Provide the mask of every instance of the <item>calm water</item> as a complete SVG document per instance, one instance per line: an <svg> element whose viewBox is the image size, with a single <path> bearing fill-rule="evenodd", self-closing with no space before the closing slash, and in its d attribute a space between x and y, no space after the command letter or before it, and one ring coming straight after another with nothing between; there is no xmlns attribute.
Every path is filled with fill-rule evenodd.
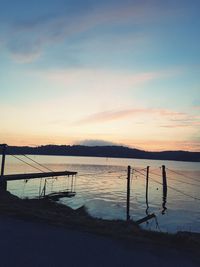
<svg viewBox="0 0 200 267"><path fill-rule="evenodd" d="M193 198L200 198L200 164L183 162L128 159L99 158L95 157L71 157L49 156L29 156L33 159L45 165L49 168L55 171L63 170L78 171L78 176L74 181L74 185L77 195L72 198L63 198L60 202L75 208L85 205L89 213L93 216L108 219L126 219L126 181L127 166L130 165L141 172L133 172L131 183L131 192L130 215L133 220L142 219L146 214L146 206L145 191L146 185L145 174L145 170L140 170L150 165L149 192L148 196L149 213L155 213L157 217L157 223L154 218L142 226L147 229L174 232L181 230L200 232L200 201ZM8 190L21 197L39 197L39 189L43 188L44 181L37 179L27 181L13 181L8 183ZM7 155L5 172L8 174L13 173L20 173L37 172L39 171ZM64 189L70 189L72 180L62 176L61 178L48 180L47 185L47 192L52 192ZM162 181L160 168L163 163L167 167L168 188L166 205L167 209L163 211ZM40 168L40 167L29 161L29 163ZM19 157L22 159L28 161L25 157ZM182 191L177 193L174 189ZM179 175L180 171L184 176ZM171 172L172 170L178 173Z"/></svg>

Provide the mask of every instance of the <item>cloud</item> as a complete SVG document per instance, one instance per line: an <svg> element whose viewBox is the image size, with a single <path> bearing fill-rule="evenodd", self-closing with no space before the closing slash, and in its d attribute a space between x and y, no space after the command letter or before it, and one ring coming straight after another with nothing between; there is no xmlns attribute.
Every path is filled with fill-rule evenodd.
<svg viewBox="0 0 200 267"><path fill-rule="evenodd" d="M15 61L19 63L30 63L34 61L40 57L41 55L41 51L39 50L34 52L28 51L26 54L24 51L20 52L21 51L13 52L12 50L11 57L14 61Z"/></svg>
<svg viewBox="0 0 200 267"><path fill-rule="evenodd" d="M197 106L197 105L193 107L195 110L200 111L200 106Z"/></svg>
<svg viewBox="0 0 200 267"><path fill-rule="evenodd" d="M71 15L67 11L63 12L53 13L50 15L39 18L35 17L21 21L17 21L6 31L6 35L4 37L7 49L16 60L27 62L32 61L39 57L46 46L49 45L62 42L65 40L69 41L72 36L76 36L82 33L88 32L101 26L111 28L113 27L118 29L119 25L134 25L152 23L152 21L161 20L165 17L168 17L171 11L147 4L127 4L121 5L117 4L108 6L108 4L95 7L91 10L86 11ZM132 26L132 35L138 34L136 30L135 34ZM38 53L33 53L36 49ZM28 60L24 60L26 56Z"/></svg>
<svg viewBox="0 0 200 267"><path fill-rule="evenodd" d="M162 125L159 127L166 128L189 128L193 127L191 128L195 127L199 127L200 125L200 123L196 122L195 122L188 124L184 123L180 124L182 123L178 124L174 124Z"/></svg>
<svg viewBox="0 0 200 267"><path fill-rule="evenodd" d="M84 140L76 142L75 144L77 145L92 146L110 146L121 145L118 143L107 141L103 140L87 139L89 140Z"/></svg>
<svg viewBox="0 0 200 267"><path fill-rule="evenodd" d="M151 151L162 151L171 150L169 151L175 150L194 151L199 152L200 150L200 141L198 140L186 140L183 138L176 140L178 139L172 140L167 139L161 140L146 139L145 141L138 140L134 140L134 142L129 142L129 145L133 147L136 147L140 149L143 149Z"/></svg>
<svg viewBox="0 0 200 267"><path fill-rule="evenodd" d="M18 38L17 36L13 36L12 41L7 43L7 47L11 54L12 58L16 61L23 63L27 63L33 61L38 58L41 54L41 47L42 45L40 41L39 40L35 40L34 37L26 38L28 39L21 37L23 38Z"/></svg>
<svg viewBox="0 0 200 267"><path fill-rule="evenodd" d="M180 112L176 112L168 110L162 109L152 109L144 108L138 109L132 108L134 109L114 110L106 111L97 113L90 115L89 116L78 121L77 120L77 124L86 124L97 123L101 122L102 123L117 120L119 120L132 117L137 117L143 115L147 116L154 115L158 115L162 117L170 117L171 119L171 116L178 117L182 116L181 117L185 115L185 113Z"/></svg>
<svg viewBox="0 0 200 267"><path fill-rule="evenodd" d="M127 92L129 96L134 90L139 90L142 86L148 82L166 78L167 77L176 75L178 71L159 71L145 72L135 73L131 71L115 71L97 68L89 69L91 68L77 68L75 69L68 69L49 71L37 71L36 74L46 78L53 84L56 86L60 85L64 86L66 90L70 89L73 93L77 93L82 95L82 101L88 101L88 94L90 94L90 98L93 99L99 98L99 101L102 100L105 102L115 102L116 107L116 101L120 102L122 106L124 97L127 105ZM79 99L79 94L75 97Z"/></svg>

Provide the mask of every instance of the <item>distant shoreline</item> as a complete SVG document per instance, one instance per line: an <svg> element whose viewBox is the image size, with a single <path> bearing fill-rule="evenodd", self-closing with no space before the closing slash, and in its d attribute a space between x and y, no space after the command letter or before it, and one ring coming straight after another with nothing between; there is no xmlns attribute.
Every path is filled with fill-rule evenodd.
<svg viewBox="0 0 200 267"><path fill-rule="evenodd" d="M46 145L44 146L33 147L23 146L24 147L16 146L8 146L6 150L6 154L13 154L17 155L24 154L34 155L63 156L72 156L89 157L122 158L132 159L155 160L167 160L172 161L195 162L200 162L200 152L178 151L167 151L155 152L145 151L127 147L121 146L89 146L75 145L71 146L67 145ZM1 148L0 149L0 153L2 153Z"/></svg>

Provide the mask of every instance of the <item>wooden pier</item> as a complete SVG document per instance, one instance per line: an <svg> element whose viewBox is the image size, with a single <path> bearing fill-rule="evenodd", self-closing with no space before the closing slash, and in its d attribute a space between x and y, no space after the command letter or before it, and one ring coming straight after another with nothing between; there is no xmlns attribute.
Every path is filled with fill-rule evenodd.
<svg viewBox="0 0 200 267"><path fill-rule="evenodd" d="M73 176L76 176L77 172L67 171L52 171L43 165L29 158L29 159L33 161L39 165L49 170L49 171L45 172L41 170L42 171L38 173L14 174L10 174L6 175L4 174L5 164L6 151L7 145L5 144L0 144L0 146L2 149L2 161L1 165L0 182L0 190L6 191L7 189L7 182L10 181L24 180L27 181L31 179L37 179L47 178L49 179L61 176L69 177L71 175L72 179L71 191L66 190L68 191L56 192L52 193L48 196L46 196L46 179L45 180L44 187L42 192L42 197L47 197L58 200L59 198L64 197L71 197L75 195L77 193L72 191L73 180ZM28 156L24 155L22 155L26 157ZM15 157L17 156L11 155ZM25 161L22 162L26 163Z"/></svg>
<svg viewBox="0 0 200 267"><path fill-rule="evenodd" d="M17 174L15 174L3 175L2 179L5 181L23 180L35 179L38 178L45 178L49 177L49 178L53 177L64 176L72 176L77 174L77 172L63 171L59 171L61 172L53 172L35 173Z"/></svg>

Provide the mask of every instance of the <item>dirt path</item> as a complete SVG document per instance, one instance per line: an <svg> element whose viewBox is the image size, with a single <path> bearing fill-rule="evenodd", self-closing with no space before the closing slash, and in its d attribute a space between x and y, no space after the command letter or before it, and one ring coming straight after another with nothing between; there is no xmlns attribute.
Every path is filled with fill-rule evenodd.
<svg viewBox="0 0 200 267"><path fill-rule="evenodd" d="M29 267L52 266L77 266L75 267L84 266L98 267L111 266L148 266L171 267L175 266L188 267L199 267L200 263L190 255L174 249L153 247L143 243L138 243L134 245L125 244L124 242L113 240L109 238L97 236L92 234L50 226L42 223L33 223L11 218L1 217L0 220L0 266L4 267L11 266Z"/></svg>

